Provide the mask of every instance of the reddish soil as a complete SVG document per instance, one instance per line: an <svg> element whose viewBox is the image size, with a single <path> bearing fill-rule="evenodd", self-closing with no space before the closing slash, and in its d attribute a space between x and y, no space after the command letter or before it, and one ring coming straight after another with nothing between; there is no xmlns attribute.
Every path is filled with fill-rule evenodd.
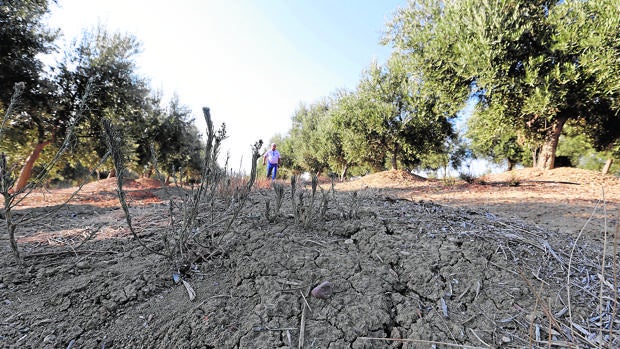
<svg viewBox="0 0 620 349"><path fill-rule="evenodd" d="M620 179L589 171L561 168L551 171L521 170L480 178L476 184L425 179L400 171L387 171L336 185L333 193L324 181L311 209L311 190L306 183L294 189L299 214L294 212L290 184L284 183L282 206L276 211L276 191L263 184L251 193L242 211L235 217L229 207L240 202L234 188L219 186L214 199L201 201L191 231L191 259L187 252L172 260L161 256L182 229L192 191L162 188L160 182L144 179L125 182L134 230L141 239L134 239L116 195L116 180L104 180L88 184L67 203L75 188L32 193L13 210L20 224L17 233L24 264L21 268L12 256L5 233L1 235L0 280L0 348L436 348L453 347L511 348L534 347L620 347L620 310L617 305L620 276L617 260ZM317 298L310 290L328 280L332 292Z"/></svg>

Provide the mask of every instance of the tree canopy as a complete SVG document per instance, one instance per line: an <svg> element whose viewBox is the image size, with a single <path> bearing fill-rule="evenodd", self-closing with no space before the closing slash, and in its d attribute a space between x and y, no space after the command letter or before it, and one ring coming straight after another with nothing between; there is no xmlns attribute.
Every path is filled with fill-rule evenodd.
<svg viewBox="0 0 620 349"><path fill-rule="evenodd" d="M24 187L40 163L48 162L60 143L64 144L68 128L73 127L68 156L58 162L57 168L51 173L76 175L86 168L94 168L106 151L101 122L104 118L122 126L126 150L130 157L128 166L137 173L144 173L154 155L161 159L166 171L181 167L199 169L201 165L198 159L202 148L200 136L189 116L190 111L175 97L167 108L161 106L163 100L150 88L148 79L137 74L135 60L141 49L141 43L131 34L110 33L101 26L85 32L65 49L63 59L51 66L44 66L39 55L56 52L54 42L59 31L44 27L43 20L48 11L48 1L11 1L0 3L0 110L4 111L14 91L13 86L22 82L25 88L12 115L2 131L0 146L12 161L22 167L14 190ZM151 155L151 148L159 153Z"/></svg>
<svg viewBox="0 0 620 349"><path fill-rule="evenodd" d="M340 177L391 168L436 168L458 165L471 154L499 163L535 165L543 169L553 168L558 143L580 134L579 142L612 158L620 156L620 40L620 9L615 0L584 1L516 0L419 0L399 9L387 25L383 43L394 48L386 63L372 62L363 72L354 90L338 90L314 103L301 103L292 115L292 128L288 134L275 137L285 155L283 166L293 171L337 172ZM201 137L192 122L191 112L176 96L168 103L149 87L150 81L136 72L136 58L141 50L141 42L131 34L111 33L101 26L85 32L64 50L64 58L52 66L44 66L39 55L58 51L54 43L60 31L43 26L49 0L4 1L0 6L0 110L5 110L17 81L26 85L18 111L0 139L0 148L23 167L19 183L28 179L37 161L44 163L65 138L70 125L77 124L69 151L74 155L59 163L57 172L71 175L95 166L107 150L102 139L102 118L122 126L130 170L147 175L152 173L153 150L164 172L200 168ZM477 102L464 134L456 132L454 120L472 99ZM574 158L578 152L572 144L568 149Z"/></svg>
<svg viewBox="0 0 620 349"><path fill-rule="evenodd" d="M53 52L57 48L54 44L59 32L43 26L43 18L49 13L49 5L47 0L9 0L0 3L0 104L6 107L13 93L14 84L18 82L24 82L27 88L22 97L26 102L24 106L35 106L40 103L41 95L45 93L45 83L42 79L44 66L38 55Z"/></svg>
<svg viewBox="0 0 620 349"><path fill-rule="evenodd" d="M446 141L455 136L449 120L457 116L439 109L436 95L427 93L424 89L419 75L411 72L405 60L395 53L385 65L374 63L363 73L362 78L355 91L338 91L328 100L318 102L309 106L303 106L293 115L293 126L289 136L294 149L294 160L299 169L314 172L328 169L339 174L342 179L350 168L373 170L382 170L388 167L397 169L401 166L412 168L420 164L422 159L431 154L442 152Z"/></svg>
<svg viewBox="0 0 620 349"><path fill-rule="evenodd" d="M620 9L614 0L592 1L459 0L443 2L425 1L410 3L409 7L400 10L390 24L386 41L408 56L423 73L424 79L437 89L443 100L450 100L449 90L454 89L462 93L451 93L454 102L464 98L463 88L467 88L467 96L477 96L480 100L478 124L486 128L476 133L496 142L515 142L515 137L503 137L506 125L513 127L520 145L537 153L536 164L542 168L552 168L556 146L564 124L570 119L580 120L584 131L588 133L596 146L602 149L617 143L620 133L618 107L620 62L618 61L620 25Z"/></svg>

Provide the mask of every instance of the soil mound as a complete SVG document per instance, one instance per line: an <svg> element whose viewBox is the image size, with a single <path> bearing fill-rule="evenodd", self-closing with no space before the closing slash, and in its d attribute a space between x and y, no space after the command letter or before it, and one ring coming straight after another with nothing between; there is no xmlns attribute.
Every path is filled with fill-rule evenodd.
<svg viewBox="0 0 620 349"><path fill-rule="evenodd" d="M87 183L79 190L75 187L56 189L38 189L30 193L22 200L18 206L21 209L61 205L66 202L74 203L88 204L101 207L111 207L119 205L118 197L116 193L117 183L117 178L107 178ZM123 188L127 194L127 199L131 202L142 204L156 203L162 201L153 193L157 189L162 188L161 182L154 179L144 178L137 179L128 179L124 181Z"/></svg>
<svg viewBox="0 0 620 349"><path fill-rule="evenodd" d="M136 179L128 179L124 180L123 184L123 188L127 190L131 190L154 189L162 187L162 182L155 179L149 178L140 178ZM83 186L82 191L87 192L110 191L115 191L117 183L117 178L107 178L88 183Z"/></svg>
<svg viewBox="0 0 620 349"><path fill-rule="evenodd" d="M497 174L491 174L483 176L480 179L487 182L509 182L514 180L521 181L531 181L569 183L595 185L615 185L620 184L620 178L610 175L604 175L597 171L566 167L561 167L549 170L544 170L529 168L518 169Z"/></svg>
<svg viewBox="0 0 620 349"><path fill-rule="evenodd" d="M339 183L337 187L338 189L347 190L356 190L366 188L404 188L413 186L430 180L403 170L389 170L371 174L364 176L355 178L347 182Z"/></svg>

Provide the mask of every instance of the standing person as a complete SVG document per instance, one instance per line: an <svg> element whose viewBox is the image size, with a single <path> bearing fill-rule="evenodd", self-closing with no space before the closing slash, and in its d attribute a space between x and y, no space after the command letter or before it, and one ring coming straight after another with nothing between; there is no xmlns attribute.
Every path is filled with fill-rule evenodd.
<svg viewBox="0 0 620 349"><path fill-rule="evenodd" d="M267 165L267 178L271 177L272 180L276 180L277 170L281 162L281 156L278 150L276 150L277 145L274 143L271 144L271 149L264 154L263 159L263 165Z"/></svg>

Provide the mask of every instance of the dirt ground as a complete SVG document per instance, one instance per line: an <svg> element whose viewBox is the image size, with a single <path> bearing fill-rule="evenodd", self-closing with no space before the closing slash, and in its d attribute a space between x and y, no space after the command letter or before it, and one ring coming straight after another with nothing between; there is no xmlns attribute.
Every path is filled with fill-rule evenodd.
<svg viewBox="0 0 620 349"><path fill-rule="evenodd" d="M177 207L188 199L175 188L164 188L156 181L142 179L125 183L133 225L141 240L133 238L117 197L114 179L87 184L67 205L59 206L75 188L32 193L14 212L17 219L24 220L17 232L24 263L21 269L12 256L5 232L0 237L0 348L429 348L620 347L620 317L617 305L620 279L617 223L620 206L620 179L584 170L561 168L550 171L520 170L480 178L475 184L455 181L429 180L400 171L387 171L336 185L333 193L325 180L311 210L309 183L300 183L295 195L304 194L301 214L308 214L308 221L298 221L294 214L289 183L285 183L281 209L275 212L276 192L262 181L228 230L224 229L231 215L225 208L235 196L225 192L213 205L205 203L198 210L192 239L202 252L186 264L173 262L142 247L163 252L166 237L174 235L184 221ZM270 217L266 217L266 202L270 202ZM314 287L327 282L321 293Z"/></svg>

